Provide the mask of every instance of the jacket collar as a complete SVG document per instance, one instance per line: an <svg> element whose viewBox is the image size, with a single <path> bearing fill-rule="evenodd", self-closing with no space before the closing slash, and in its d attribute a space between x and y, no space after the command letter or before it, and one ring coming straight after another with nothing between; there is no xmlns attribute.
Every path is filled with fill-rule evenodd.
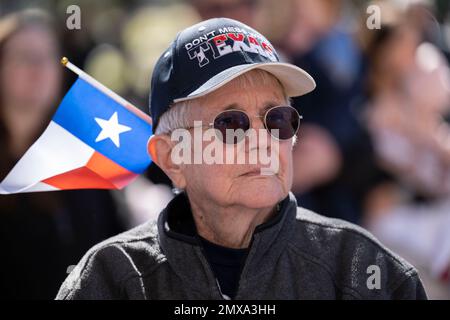
<svg viewBox="0 0 450 320"><path fill-rule="evenodd" d="M193 289L199 291L203 297L207 290L209 296L214 299L220 299L221 295L217 288L216 280L203 252L202 244L198 237L189 202L186 195L183 193L176 196L161 213L158 219L158 235L161 248L174 272L180 277L180 281L186 282ZM239 298L240 288L246 286L246 282L262 276L275 267L275 262L283 250L293 231L297 205L295 198L291 193L279 203L277 212L271 220L256 227L251 242L248 255L242 271L236 298Z"/></svg>

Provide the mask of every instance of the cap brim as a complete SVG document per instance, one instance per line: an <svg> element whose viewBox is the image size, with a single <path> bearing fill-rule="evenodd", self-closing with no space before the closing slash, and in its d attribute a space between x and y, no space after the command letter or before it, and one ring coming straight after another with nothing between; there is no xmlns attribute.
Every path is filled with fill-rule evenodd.
<svg viewBox="0 0 450 320"><path fill-rule="evenodd" d="M237 77L251 70L256 69L264 70L272 74L280 81L284 88L286 93L290 97L294 97L303 95L312 91L316 86L314 79L304 70L294 65L280 62L276 62L272 63L261 63L238 65L225 70L211 78L197 89L185 97L174 100L175 104L177 102L198 98L208 94L216 90Z"/></svg>

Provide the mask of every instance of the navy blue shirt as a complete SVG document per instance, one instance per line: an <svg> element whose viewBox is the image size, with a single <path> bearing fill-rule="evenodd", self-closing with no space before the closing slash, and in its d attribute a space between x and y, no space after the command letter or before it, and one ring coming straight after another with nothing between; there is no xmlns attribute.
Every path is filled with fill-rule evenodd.
<svg viewBox="0 0 450 320"><path fill-rule="evenodd" d="M236 249L224 247L210 242L207 240L199 236L209 263L220 285L221 292L232 299L235 297L238 287L240 275L249 249Z"/></svg>

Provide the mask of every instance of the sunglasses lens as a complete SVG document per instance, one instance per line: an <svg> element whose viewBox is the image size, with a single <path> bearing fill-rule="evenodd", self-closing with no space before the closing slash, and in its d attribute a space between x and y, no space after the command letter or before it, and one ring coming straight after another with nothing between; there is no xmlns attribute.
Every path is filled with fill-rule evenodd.
<svg viewBox="0 0 450 320"><path fill-rule="evenodd" d="M229 144L234 144L239 142L245 137L245 133L250 127L250 121L247 115L243 112L235 110L231 110L229 111L225 111L221 113L215 118L214 123L214 128L220 131L222 136L222 141Z"/></svg>
<svg viewBox="0 0 450 320"><path fill-rule="evenodd" d="M299 127L300 121L300 117L297 111L293 107L287 106L279 106L271 109L267 112L265 120L266 128L274 136L279 139L286 140L292 138L297 132ZM272 130L278 130L278 135L276 132L272 133Z"/></svg>

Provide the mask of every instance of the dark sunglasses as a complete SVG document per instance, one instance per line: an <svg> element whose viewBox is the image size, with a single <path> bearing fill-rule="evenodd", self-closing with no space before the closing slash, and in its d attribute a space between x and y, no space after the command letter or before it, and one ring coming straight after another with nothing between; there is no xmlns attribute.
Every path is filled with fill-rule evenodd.
<svg viewBox="0 0 450 320"><path fill-rule="evenodd" d="M264 115L255 117L263 118L264 126L273 137L280 140L288 140L295 136L299 128L301 116L299 114L296 109L288 105L282 105L273 107L267 110ZM219 131L221 134L222 142L230 144L236 144L244 138L245 134L251 127L251 122L248 114L241 110L232 109L232 110L221 111L207 127L211 127Z"/></svg>

